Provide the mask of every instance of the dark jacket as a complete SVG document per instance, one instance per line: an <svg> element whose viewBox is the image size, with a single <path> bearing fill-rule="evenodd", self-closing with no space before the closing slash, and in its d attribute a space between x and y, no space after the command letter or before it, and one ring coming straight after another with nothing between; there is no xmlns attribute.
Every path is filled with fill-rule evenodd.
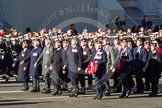
<svg viewBox="0 0 162 108"><path fill-rule="evenodd" d="M48 68L51 64L52 62L52 60L51 60L53 53L53 46L48 46L50 47L44 47L44 48L41 54L37 60L36 63L38 63L42 60L43 60L42 63L42 75L45 75L47 72L46 68L45 70L45 66L46 64Z"/></svg>
<svg viewBox="0 0 162 108"><path fill-rule="evenodd" d="M51 73L51 77L53 81L52 82L54 81L54 83L58 83L57 80L59 78L63 79L61 78L63 74L62 71L63 64L62 61L63 63L62 58L62 48L59 49L54 49L53 55L51 59L52 59L52 64L50 65L54 68L53 69Z"/></svg>
<svg viewBox="0 0 162 108"><path fill-rule="evenodd" d="M98 65L98 69L96 73L96 76L104 75L102 74L106 72L106 70L107 56L105 51L102 49L98 50L100 51L95 51L92 56L91 61L97 61Z"/></svg>
<svg viewBox="0 0 162 108"><path fill-rule="evenodd" d="M75 46L74 48L70 46L68 50L67 51L67 59L66 64L68 68L69 72L68 73L68 77L71 78L78 78L78 68L82 68L83 58L83 52L81 47L79 46Z"/></svg>
<svg viewBox="0 0 162 108"><path fill-rule="evenodd" d="M147 53L145 48L143 47L140 48L138 52L138 48L137 46L134 50L133 54L134 56L134 60L133 67L136 69L141 69L145 66L147 59Z"/></svg>
<svg viewBox="0 0 162 108"><path fill-rule="evenodd" d="M26 59L29 58L30 52L30 51L31 50L27 49L24 51L22 50L19 56L18 56L16 61L15 62L15 63L19 62L18 73L18 81L25 81L29 80L29 69L30 59ZM23 61L25 62L23 64L19 64ZM25 70L23 69L26 68Z"/></svg>
<svg viewBox="0 0 162 108"><path fill-rule="evenodd" d="M124 61L124 66L122 70L123 73L130 73L131 69L131 63L133 59L133 56L130 48L126 47L126 48L121 50L119 54L119 57L123 59ZM123 50L124 50L124 51L123 52Z"/></svg>
<svg viewBox="0 0 162 108"><path fill-rule="evenodd" d="M34 77L40 75L38 73L40 70L40 64L36 67L34 67L34 65L39 56L42 52L42 48L38 47L39 48L34 48L31 50L30 57L30 62L29 75L30 76Z"/></svg>

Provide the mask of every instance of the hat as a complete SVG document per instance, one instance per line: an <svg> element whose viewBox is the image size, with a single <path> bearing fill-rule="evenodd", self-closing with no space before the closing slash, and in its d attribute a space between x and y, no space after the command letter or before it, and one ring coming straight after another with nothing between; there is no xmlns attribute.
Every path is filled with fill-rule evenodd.
<svg viewBox="0 0 162 108"><path fill-rule="evenodd" d="M86 39L84 38L79 41L86 42Z"/></svg>
<svg viewBox="0 0 162 108"><path fill-rule="evenodd" d="M102 42L97 40L95 43L96 44L102 44Z"/></svg>
<svg viewBox="0 0 162 108"><path fill-rule="evenodd" d="M9 35L4 36L7 38L8 38L12 37Z"/></svg>
<svg viewBox="0 0 162 108"><path fill-rule="evenodd" d="M94 40L92 39L87 40L91 42L94 43Z"/></svg>
<svg viewBox="0 0 162 108"><path fill-rule="evenodd" d="M138 41L142 41L142 38L138 37L137 39Z"/></svg>
<svg viewBox="0 0 162 108"><path fill-rule="evenodd" d="M15 41L16 39L15 38L11 38L11 41Z"/></svg>
<svg viewBox="0 0 162 108"><path fill-rule="evenodd" d="M25 36L20 36L17 38L23 38Z"/></svg>
<svg viewBox="0 0 162 108"><path fill-rule="evenodd" d="M122 41L121 39L121 42L126 43L128 43L128 40L127 39L123 39Z"/></svg>
<svg viewBox="0 0 162 108"><path fill-rule="evenodd" d="M62 40L63 43L67 43L69 41L65 39Z"/></svg>
<svg viewBox="0 0 162 108"><path fill-rule="evenodd" d="M64 32L63 37L67 36L67 33L65 33Z"/></svg>
<svg viewBox="0 0 162 108"><path fill-rule="evenodd" d="M78 34L78 38L80 38L84 36L80 34L79 36Z"/></svg>
<svg viewBox="0 0 162 108"><path fill-rule="evenodd" d="M78 37L76 36L76 35L72 37L74 38Z"/></svg>
<svg viewBox="0 0 162 108"><path fill-rule="evenodd" d="M158 44L158 42L157 41L153 41L150 43L154 44Z"/></svg>
<svg viewBox="0 0 162 108"><path fill-rule="evenodd" d="M58 35L58 38L60 38L64 35Z"/></svg>
<svg viewBox="0 0 162 108"><path fill-rule="evenodd" d="M24 34L25 37L29 35L28 34Z"/></svg>
<svg viewBox="0 0 162 108"><path fill-rule="evenodd" d="M144 32L139 32L139 35L144 34Z"/></svg>
<svg viewBox="0 0 162 108"><path fill-rule="evenodd" d="M55 43L61 43L61 41L60 40L56 40Z"/></svg>
<svg viewBox="0 0 162 108"><path fill-rule="evenodd" d="M55 39L53 38L57 38L57 36L51 36L50 38Z"/></svg>

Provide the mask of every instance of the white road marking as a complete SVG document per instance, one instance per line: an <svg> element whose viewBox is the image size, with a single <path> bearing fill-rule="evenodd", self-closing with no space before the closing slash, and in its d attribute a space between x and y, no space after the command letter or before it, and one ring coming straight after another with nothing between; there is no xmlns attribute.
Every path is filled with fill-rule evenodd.
<svg viewBox="0 0 162 108"><path fill-rule="evenodd" d="M9 93L20 93L25 91L0 91L0 94Z"/></svg>
<svg viewBox="0 0 162 108"><path fill-rule="evenodd" d="M31 98L15 98L7 97L3 97L3 98L8 100L12 99L23 100L43 100L56 99L66 99L70 97L66 96L59 96L57 97L43 97L33 98L35 97Z"/></svg>
<svg viewBox="0 0 162 108"><path fill-rule="evenodd" d="M58 96L56 97L44 97L32 98L24 98L22 99L29 100L41 100L54 99L67 98L69 97L67 96Z"/></svg>

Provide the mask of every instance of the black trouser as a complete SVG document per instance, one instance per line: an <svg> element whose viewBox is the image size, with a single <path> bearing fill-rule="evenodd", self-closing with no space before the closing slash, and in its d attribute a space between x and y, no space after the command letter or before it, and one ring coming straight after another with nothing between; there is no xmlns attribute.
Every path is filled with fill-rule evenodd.
<svg viewBox="0 0 162 108"><path fill-rule="evenodd" d="M149 77L145 77L145 88L146 90L150 90L150 78Z"/></svg>
<svg viewBox="0 0 162 108"><path fill-rule="evenodd" d="M104 86L103 87L104 91L109 91L110 93L110 84L108 79L105 83L104 81Z"/></svg>
<svg viewBox="0 0 162 108"><path fill-rule="evenodd" d="M61 86L59 85L54 85L54 93L57 92L61 91Z"/></svg>
<svg viewBox="0 0 162 108"><path fill-rule="evenodd" d="M137 92L141 92L142 91L143 93L144 89L144 84L142 79L143 77L143 71L141 69L137 69L135 73L136 77L136 82L137 88Z"/></svg>
<svg viewBox="0 0 162 108"><path fill-rule="evenodd" d="M51 82L51 77L50 79L51 72L47 72L44 76L45 80L45 90L48 90L46 91L50 90Z"/></svg>
<svg viewBox="0 0 162 108"><path fill-rule="evenodd" d="M118 90L116 91L121 91L121 84L119 84L119 79L117 78L121 75L120 74L119 72L114 72L113 78L114 82L113 88L114 87Z"/></svg>
<svg viewBox="0 0 162 108"><path fill-rule="evenodd" d="M29 88L28 81L24 81L23 84L23 88L24 90L28 90Z"/></svg>
<svg viewBox="0 0 162 108"><path fill-rule="evenodd" d="M135 84L133 78L132 77L132 73L129 73L127 78L128 80L128 84L130 88L130 91L132 87L133 88Z"/></svg>
<svg viewBox="0 0 162 108"><path fill-rule="evenodd" d="M85 74L79 74L79 81L82 89L85 89Z"/></svg>
<svg viewBox="0 0 162 108"><path fill-rule="evenodd" d="M124 96L128 93L130 89L128 83L128 75L125 73L121 73L121 78L122 92L123 97Z"/></svg>
<svg viewBox="0 0 162 108"><path fill-rule="evenodd" d="M151 79L152 89L152 93L157 94L158 93L158 89L159 79L158 77L155 77Z"/></svg>
<svg viewBox="0 0 162 108"><path fill-rule="evenodd" d="M6 67L4 63L5 63L4 60L0 60L0 69L2 72L2 74L4 74L6 70Z"/></svg>
<svg viewBox="0 0 162 108"><path fill-rule="evenodd" d="M76 78L71 78L72 88L72 94L78 93L78 79Z"/></svg>
<svg viewBox="0 0 162 108"><path fill-rule="evenodd" d="M40 76L36 76L31 79L33 79L32 84L33 90L40 90L39 77Z"/></svg>
<svg viewBox="0 0 162 108"><path fill-rule="evenodd" d="M88 86L92 86L93 76L92 75L88 75Z"/></svg>
<svg viewBox="0 0 162 108"><path fill-rule="evenodd" d="M150 85L151 81L150 83L150 77L148 69L146 69L146 71L144 75L145 77L145 88L146 90L150 90Z"/></svg>
<svg viewBox="0 0 162 108"><path fill-rule="evenodd" d="M67 84L64 85L63 86L64 89L68 89L67 85L68 82L69 84L70 79L68 77L68 70L66 68L65 72L66 70L66 73L62 75L62 80Z"/></svg>

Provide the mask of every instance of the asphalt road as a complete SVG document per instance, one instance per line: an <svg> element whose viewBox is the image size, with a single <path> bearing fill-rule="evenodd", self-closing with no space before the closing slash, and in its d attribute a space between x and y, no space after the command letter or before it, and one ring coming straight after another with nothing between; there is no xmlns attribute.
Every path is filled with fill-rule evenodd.
<svg viewBox="0 0 162 108"><path fill-rule="evenodd" d="M80 95L76 98L69 98L68 95L69 93L65 91L62 96L59 96L55 97L50 94L34 93L30 93L29 91L25 92L21 91L21 83L18 83L13 80L6 83L2 80L0 80L0 108L162 108L162 93L160 93L159 92L158 97L148 97L148 93L150 92L145 92L144 94L136 95L132 95L128 98L126 99L119 99L119 97L120 93L112 93L111 96L104 97L102 100L94 100L92 99L95 95L94 91L88 91L87 90L86 95ZM162 81L161 79L159 89L162 89ZM45 84L41 83L41 89L45 86L43 85Z"/></svg>

